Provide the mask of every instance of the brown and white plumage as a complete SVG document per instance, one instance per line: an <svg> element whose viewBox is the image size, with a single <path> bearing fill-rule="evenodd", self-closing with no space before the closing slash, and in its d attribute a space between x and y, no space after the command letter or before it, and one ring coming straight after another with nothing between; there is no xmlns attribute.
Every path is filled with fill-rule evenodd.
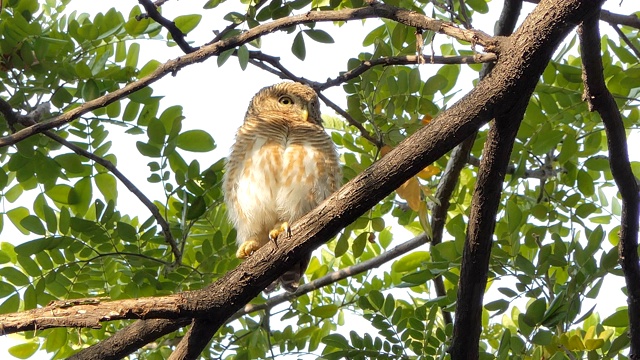
<svg viewBox="0 0 640 360"><path fill-rule="evenodd" d="M245 258L281 233L288 232L288 224L300 218L315 207L339 187L341 177L337 153L334 145L322 126L317 94L309 87L299 83L285 82L261 89L253 98L246 114L243 125L239 129L227 163L224 185L225 199L229 217L237 230L238 258ZM279 283L288 291L295 291L312 255L308 255L266 289L271 292Z"/></svg>

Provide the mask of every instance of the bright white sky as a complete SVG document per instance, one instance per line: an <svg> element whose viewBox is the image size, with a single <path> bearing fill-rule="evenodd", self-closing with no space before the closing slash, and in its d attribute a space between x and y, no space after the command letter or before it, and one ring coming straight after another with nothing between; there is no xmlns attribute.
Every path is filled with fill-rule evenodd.
<svg viewBox="0 0 640 360"><path fill-rule="evenodd" d="M153 85L154 95L164 95L161 105L165 108L177 104L182 105L186 119L183 123L183 129L201 129L209 132L215 139L217 146L215 151L204 156L195 154L203 168L228 154L237 128L241 125L249 100L260 88L279 82L278 78L267 72L249 65L245 71L241 70L236 59L232 56L222 68L218 68L215 58L183 69L174 77L168 76ZM328 22L317 26L333 35L336 44L319 44L306 38L307 54L304 63L289 53L294 34L279 32L264 37L261 50L266 54L280 56L283 64L296 75L317 81L333 78L346 69L347 60L358 55L363 49L361 43L365 34L381 24L378 20L368 20L364 24L360 21L349 22L338 29ZM198 46L213 39L212 30L225 28L226 24L218 20L229 11L241 11L235 7L237 1L227 1L214 10L202 11L203 1L169 0L163 7L163 14L169 18L187 14L204 14L199 26L187 36L187 40ZM160 185L155 186L147 184L149 158L136 155L135 142L147 137L123 134L112 136L113 145L112 150L118 157L118 168L138 186L144 188L146 195L152 199L163 199L163 192ZM75 9L92 14L107 11L114 6L127 16L131 7L138 3L134 0L84 1L71 1L68 7L69 12ZM183 55L178 47L167 48L163 41L145 41L141 43L140 67L152 58L162 62ZM603 317L615 311L615 307L624 305L625 300L620 290L622 283L615 282L610 289L603 288L600 294L615 294L606 301L609 306L597 308ZM490 14L474 18L474 26L490 34L501 7L495 0ZM464 68L457 87L461 89L460 96L464 95L471 87L471 82L478 74ZM145 219L149 216L148 210L136 200L127 205L127 214ZM341 87L335 87L325 91L325 96L344 108L346 100ZM605 8L618 13L631 13L631 1L619 8L618 1L608 1ZM28 239L16 232L8 232L6 224L1 240L7 242L11 238L21 242ZM5 354L7 348L16 343L7 336L0 338L0 354ZM404 241L413 236L401 228L393 230L397 241ZM438 69L433 65L423 65L421 69L423 80ZM128 190L119 185L120 202L127 197ZM440 34L437 39L444 43L452 41ZM497 299L499 295L488 294L487 302ZM110 126L111 135L118 134L119 129ZM43 353L33 358L44 359L51 358ZM534 6L527 3L524 8L527 13ZM333 114L331 110L324 108L324 113ZM601 27L603 31L611 29L605 25ZM634 159L640 160L637 150ZM591 306L585 306L584 312Z"/></svg>

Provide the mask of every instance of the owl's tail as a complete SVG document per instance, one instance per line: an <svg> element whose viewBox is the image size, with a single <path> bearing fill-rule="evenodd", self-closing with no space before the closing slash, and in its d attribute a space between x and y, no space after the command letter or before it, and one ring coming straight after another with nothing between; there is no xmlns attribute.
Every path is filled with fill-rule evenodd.
<svg viewBox="0 0 640 360"><path fill-rule="evenodd" d="M309 253L299 262L295 264L292 268L288 270L281 276L269 285L264 291L266 293L270 293L277 289L279 285L288 292L294 292L298 289L300 281L304 274L309 264L311 257L311 253Z"/></svg>

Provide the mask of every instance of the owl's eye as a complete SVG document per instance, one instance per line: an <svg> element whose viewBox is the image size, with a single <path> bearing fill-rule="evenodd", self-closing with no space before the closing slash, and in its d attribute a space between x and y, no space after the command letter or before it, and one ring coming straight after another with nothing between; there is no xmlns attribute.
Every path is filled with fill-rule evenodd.
<svg viewBox="0 0 640 360"><path fill-rule="evenodd" d="M294 103L293 99L291 97L287 96L282 96L278 99L279 103L280 103L284 105L290 105Z"/></svg>

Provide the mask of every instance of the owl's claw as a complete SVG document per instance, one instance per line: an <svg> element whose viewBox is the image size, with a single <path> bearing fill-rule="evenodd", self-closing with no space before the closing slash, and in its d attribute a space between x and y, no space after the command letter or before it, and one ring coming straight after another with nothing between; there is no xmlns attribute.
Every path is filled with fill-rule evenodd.
<svg viewBox="0 0 640 360"><path fill-rule="evenodd" d="M252 238L247 240L241 244L240 245L236 253L236 257L240 259L243 259L247 257L260 248L260 244L254 239Z"/></svg>
<svg viewBox="0 0 640 360"><path fill-rule="evenodd" d="M277 245L276 242L278 236L284 233L287 236L291 236L291 230L287 221L277 224L269 233L269 238L273 243Z"/></svg>

